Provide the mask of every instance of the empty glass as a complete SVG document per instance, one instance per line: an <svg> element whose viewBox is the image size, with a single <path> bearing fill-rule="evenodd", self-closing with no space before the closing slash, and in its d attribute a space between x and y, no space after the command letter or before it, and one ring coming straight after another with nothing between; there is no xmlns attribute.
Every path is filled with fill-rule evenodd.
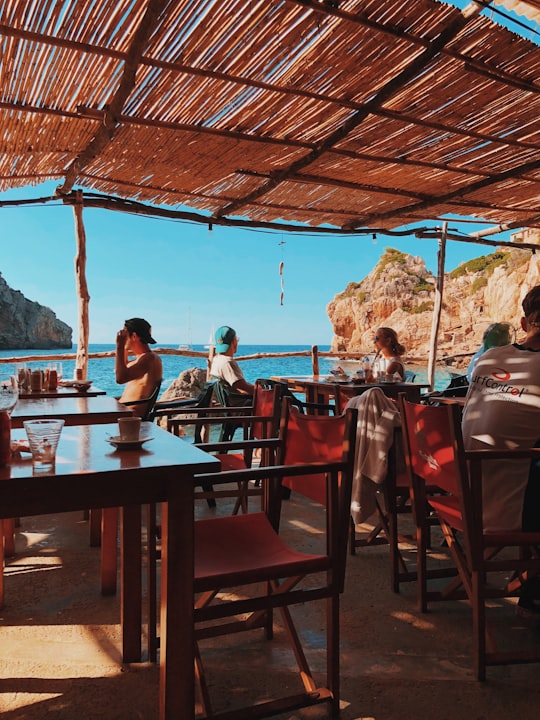
<svg viewBox="0 0 540 720"><path fill-rule="evenodd" d="M9 415L18 401L18 386L17 379L15 376L7 374L0 374L0 412L7 412Z"/></svg>
<svg viewBox="0 0 540 720"><path fill-rule="evenodd" d="M28 438L29 446L31 452L34 471L41 472L47 472L54 469L56 456L56 452L59 440L64 423L64 419L46 419L25 421L23 424Z"/></svg>

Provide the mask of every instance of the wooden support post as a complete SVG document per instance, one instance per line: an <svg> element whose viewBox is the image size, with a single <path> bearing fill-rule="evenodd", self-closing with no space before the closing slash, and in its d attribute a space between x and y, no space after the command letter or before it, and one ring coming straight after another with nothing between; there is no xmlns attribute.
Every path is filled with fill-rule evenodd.
<svg viewBox="0 0 540 720"><path fill-rule="evenodd" d="M73 205L75 221L77 250L75 260L75 269L78 304L78 338L76 367L82 369L82 378L87 379L88 361L89 331L88 307L90 299L86 279L86 237L83 220L83 196L82 191L77 191L77 202Z"/></svg>
<svg viewBox="0 0 540 720"><path fill-rule="evenodd" d="M318 346L314 345L316 346L312 346L312 374L315 375L319 375L319 365Z"/></svg>
<svg viewBox="0 0 540 720"><path fill-rule="evenodd" d="M435 368L437 353L438 334L442 309L442 301L444 285L444 275L446 244L448 223L444 222L441 235L439 239L437 280L432 320L432 323L428 364L428 382L430 386L429 390L433 392L434 386Z"/></svg>

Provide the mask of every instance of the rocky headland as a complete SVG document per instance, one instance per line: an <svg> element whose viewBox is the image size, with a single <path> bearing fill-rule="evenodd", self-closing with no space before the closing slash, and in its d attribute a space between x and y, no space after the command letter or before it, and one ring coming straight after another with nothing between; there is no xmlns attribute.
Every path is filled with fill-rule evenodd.
<svg viewBox="0 0 540 720"><path fill-rule="evenodd" d="M380 326L390 326L396 330L400 340L407 350L407 360L424 359L428 357L434 305L436 278L427 269L423 260L388 247L377 265L363 280L351 283L328 304L327 312L334 330L332 350L338 352L373 352L373 331ZM485 328L492 322L510 322L520 334L521 300L529 288L540 283L540 257L529 250L502 247L489 254L464 263L445 275L437 354L438 358L457 368L463 367L478 348Z"/></svg>
<svg viewBox="0 0 540 720"><path fill-rule="evenodd" d="M49 308L28 299L19 291L10 288L0 273L0 350L23 349L72 348L72 330L68 325L57 318L55 313Z"/></svg>

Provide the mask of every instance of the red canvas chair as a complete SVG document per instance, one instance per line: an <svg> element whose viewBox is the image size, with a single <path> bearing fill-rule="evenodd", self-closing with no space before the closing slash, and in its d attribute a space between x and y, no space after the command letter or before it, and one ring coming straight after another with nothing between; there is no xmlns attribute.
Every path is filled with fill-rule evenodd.
<svg viewBox="0 0 540 720"><path fill-rule="evenodd" d="M285 401L279 439L272 440L279 448L278 466L224 472L231 482L261 479L265 489L263 509L259 512L200 520L195 523L195 591L199 593L195 608L196 634L197 642L205 638L264 627L268 638L272 637L273 610L279 610L295 655L302 682L292 696L268 698L255 705L222 714L213 712L201 656L196 652L196 674L199 680L201 704L206 717L249 718L262 717L320 703L330 703L333 718L339 714L339 601L344 583L356 419L354 410L341 417L303 415ZM288 546L279 534L281 499L280 481L286 476L296 491L315 495L326 506L326 518L322 525L326 534L325 548L313 554ZM317 683L310 669L289 606L325 599L327 623L327 678L322 687ZM223 591L218 604L212 602ZM209 474L200 479L212 479ZM298 451L299 441L303 451Z"/></svg>
<svg viewBox="0 0 540 720"><path fill-rule="evenodd" d="M540 648L526 649L522 648L523 632L517 650L501 650L487 622L489 614L488 599L515 596L528 573L540 573L540 558L535 548L540 544L540 533L510 532L488 532L483 530L482 515L482 480L481 467L483 461L523 457L540 457L540 450L496 450L464 451L461 429L461 410L455 406L432 406L410 403L401 397L402 421L406 457L416 502L425 498L435 513L458 572L458 577L442 590L433 594L427 592L425 565L426 550L424 529L420 520L418 575L421 608L426 609L428 599L458 599L465 596L472 606L473 620L474 670L477 679L484 681L488 665L530 662L540 662ZM425 495L425 485L437 485L444 493L437 495ZM501 573L505 579L500 582Z"/></svg>

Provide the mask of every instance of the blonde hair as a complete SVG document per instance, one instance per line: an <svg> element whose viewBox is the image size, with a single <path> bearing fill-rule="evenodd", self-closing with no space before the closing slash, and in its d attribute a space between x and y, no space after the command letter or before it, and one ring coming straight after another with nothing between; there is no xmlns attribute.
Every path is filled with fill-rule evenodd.
<svg viewBox="0 0 540 720"><path fill-rule="evenodd" d="M406 349L401 343L399 343L396 331L394 329L387 327L379 327L378 330L383 332L385 336L391 338L391 351L396 355L400 356L405 353Z"/></svg>

